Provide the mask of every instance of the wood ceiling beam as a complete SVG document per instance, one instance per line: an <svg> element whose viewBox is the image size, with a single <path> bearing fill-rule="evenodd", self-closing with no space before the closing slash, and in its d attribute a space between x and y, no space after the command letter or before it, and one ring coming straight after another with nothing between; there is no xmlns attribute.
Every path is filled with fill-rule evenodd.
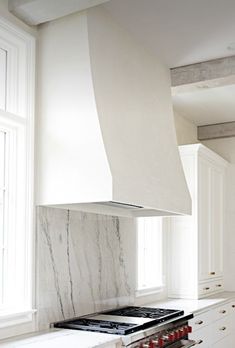
<svg viewBox="0 0 235 348"><path fill-rule="evenodd" d="M180 67L171 69L172 91L173 95L181 93L196 91L207 88L212 88L235 84L235 55L230 57L222 58L190 65Z"/></svg>
<svg viewBox="0 0 235 348"><path fill-rule="evenodd" d="M235 122L228 122L224 123L221 123L210 125L201 126L197 127L198 133L198 140L206 140L222 138L234 137L235 135Z"/></svg>
<svg viewBox="0 0 235 348"><path fill-rule="evenodd" d="M180 67L171 69L172 86L176 86L211 80L228 77L235 74L235 55L230 57L222 58L204 62L194 64Z"/></svg>

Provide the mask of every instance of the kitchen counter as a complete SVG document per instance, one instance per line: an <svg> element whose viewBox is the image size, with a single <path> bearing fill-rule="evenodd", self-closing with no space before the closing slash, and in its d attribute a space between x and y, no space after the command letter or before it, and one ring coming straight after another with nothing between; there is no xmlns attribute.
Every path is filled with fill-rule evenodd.
<svg viewBox="0 0 235 348"><path fill-rule="evenodd" d="M62 348L66 347L73 348L104 348L108 347L113 344L122 342L119 336L107 334L86 332L82 331L61 329L52 329L48 331L30 335L25 335L21 338L15 339L11 339L4 341L0 343L0 347L13 348L17 347L22 348Z"/></svg>
<svg viewBox="0 0 235 348"><path fill-rule="evenodd" d="M71 348L106 348L113 344L122 342L120 336L107 334L95 333L81 331L60 329L52 329L48 331L40 333L22 336L22 338L6 340L0 343L0 347L13 348L17 347L22 348L63 348L67 346ZM222 292L222 293L198 300L186 299L168 299L156 302L146 304L145 306L175 309L181 309L187 312L194 313L194 314L205 311L210 308L235 298L235 292Z"/></svg>
<svg viewBox="0 0 235 348"><path fill-rule="evenodd" d="M157 307L173 309L181 309L185 311L187 313L193 313L195 314L206 310L221 303L223 303L235 298L235 292L224 292L204 298L200 299L177 299L169 298L165 300L160 301L146 304L146 306L151 307Z"/></svg>

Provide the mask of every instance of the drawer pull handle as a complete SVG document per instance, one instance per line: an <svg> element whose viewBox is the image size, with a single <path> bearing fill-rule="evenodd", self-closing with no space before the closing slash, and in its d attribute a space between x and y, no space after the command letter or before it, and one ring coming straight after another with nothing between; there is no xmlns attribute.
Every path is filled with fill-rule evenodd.
<svg viewBox="0 0 235 348"><path fill-rule="evenodd" d="M226 310L222 310L218 313L225 314L226 312Z"/></svg>
<svg viewBox="0 0 235 348"><path fill-rule="evenodd" d="M216 284L216 287L222 287L222 285L220 284Z"/></svg>
<svg viewBox="0 0 235 348"><path fill-rule="evenodd" d="M202 341L201 339L197 341L196 344L197 345L199 345L203 343L203 339Z"/></svg>
<svg viewBox="0 0 235 348"><path fill-rule="evenodd" d="M202 289L205 290L207 291L210 290L210 287L206 287Z"/></svg>
<svg viewBox="0 0 235 348"><path fill-rule="evenodd" d="M210 275L215 275L217 273L213 272L210 272Z"/></svg>
<svg viewBox="0 0 235 348"><path fill-rule="evenodd" d="M226 327L222 327L218 330L223 331L227 330L226 329Z"/></svg>
<svg viewBox="0 0 235 348"><path fill-rule="evenodd" d="M203 322L202 320L197 320L199 321L195 322L196 325L200 325L204 323Z"/></svg>

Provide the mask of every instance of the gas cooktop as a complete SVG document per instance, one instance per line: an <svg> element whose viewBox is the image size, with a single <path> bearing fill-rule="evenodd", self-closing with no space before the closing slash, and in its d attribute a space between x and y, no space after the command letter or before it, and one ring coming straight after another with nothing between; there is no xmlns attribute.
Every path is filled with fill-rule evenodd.
<svg viewBox="0 0 235 348"><path fill-rule="evenodd" d="M103 314L119 316L136 317L145 318L158 319L159 321L160 322L168 320L177 316L183 315L184 311L179 310L167 309L158 308L144 307L128 306L130 307L126 307L109 311L108 311Z"/></svg>
<svg viewBox="0 0 235 348"><path fill-rule="evenodd" d="M141 330L148 328L184 315L184 311L178 310L157 308L129 306L100 313L89 315L60 322L54 324L54 327L60 328L64 328L81 330L107 333L125 335Z"/></svg>

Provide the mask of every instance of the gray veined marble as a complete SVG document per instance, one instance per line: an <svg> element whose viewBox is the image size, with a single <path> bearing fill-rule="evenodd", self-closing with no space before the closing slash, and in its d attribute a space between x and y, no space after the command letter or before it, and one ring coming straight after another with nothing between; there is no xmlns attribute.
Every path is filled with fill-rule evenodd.
<svg viewBox="0 0 235 348"><path fill-rule="evenodd" d="M37 213L37 275L38 283L37 287L38 329L48 328L49 323L60 320L132 303L134 294L135 274L135 227L133 219L113 217L59 209L39 207Z"/></svg>

